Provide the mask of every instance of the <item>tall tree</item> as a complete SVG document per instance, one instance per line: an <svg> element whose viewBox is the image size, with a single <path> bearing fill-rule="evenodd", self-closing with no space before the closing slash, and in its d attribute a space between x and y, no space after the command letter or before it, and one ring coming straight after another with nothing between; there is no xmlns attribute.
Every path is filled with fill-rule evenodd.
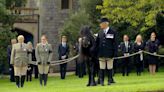
<svg viewBox="0 0 164 92"><path fill-rule="evenodd" d="M163 10L164 8L164 0L103 0L103 4L97 6L97 9L100 9L102 14L107 17L111 20L112 24L122 24L127 23L129 26L131 30L131 28L133 29L140 32L143 32L152 27L156 25L156 18L157 14Z"/></svg>

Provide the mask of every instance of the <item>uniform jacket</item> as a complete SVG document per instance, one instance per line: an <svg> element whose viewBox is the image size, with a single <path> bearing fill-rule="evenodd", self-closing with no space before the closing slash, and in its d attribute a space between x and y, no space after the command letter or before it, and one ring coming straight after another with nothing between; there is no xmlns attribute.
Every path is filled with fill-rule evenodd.
<svg viewBox="0 0 164 92"><path fill-rule="evenodd" d="M37 44L35 53L37 61L38 62L39 62L44 65L47 65L47 62L51 62L52 58L52 48L51 44L47 44L44 46L40 43L38 44Z"/></svg>
<svg viewBox="0 0 164 92"><path fill-rule="evenodd" d="M70 45L66 44L66 47L63 47L61 43L58 48L59 60L61 60L61 57L65 55L66 55L66 58L68 58L69 52L69 46Z"/></svg>
<svg viewBox="0 0 164 92"><path fill-rule="evenodd" d="M21 43L16 43L18 44L14 44L12 48L11 57L11 59L10 64L11 64L18 67L22 66L26 66L30 63L28 62L31 62L31 55L29 54L29 50L27 44L23 43L22 42L22 46Z"/></svg>
<svg viewBox="0 0 164 92"><path fill-rule="evenodd" d="M97 53L98 51L98 56L101 57L107 58L111 58L115 56L117 56L117 46L118 48L117 43L117 36L116 31L115 31L112 29L110 27L106 34L102 31L101 30L98 34L98 38L97 36L95 44L96 48L94 49L98 50Z"/></svg>
<svg viewBox="0 0 164 92"><path fill-rule="evenodd" d="M133 44L130 42L128 42L128 48L125 46L125 42L121 42L119 46L119 48L121 51L122 55L124 55L124 53L130 53L128 54L132 53L133 48Z"/></svg>

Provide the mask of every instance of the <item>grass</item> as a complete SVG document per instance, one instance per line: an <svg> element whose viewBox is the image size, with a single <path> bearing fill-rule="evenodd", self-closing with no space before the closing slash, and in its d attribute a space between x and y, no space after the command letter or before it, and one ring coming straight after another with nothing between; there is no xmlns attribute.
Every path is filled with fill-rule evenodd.
<svg viewBox="0 0 164 92"><path fill-rule="evenodd" d="M121 74L116 74L114 78L117 83L110 86L107 85L103 86L97 85L99 86L91 87L86 87L87 80L87 76L86 76L82 79L81 79L74 75L71 75L67 76L65 80L60 80L60 77L49 77L47 87L42 87L39 85L39 81L35 79L34 78L32 82L25 82L25 87L20 89L16 88L15 83L10 83L8 79L0 79L0 92L164 92L164 72L159 72L154 76L149 75L149 73L143 73L142 76L136 76L136 74L135 73L131 73L130 76L122 77ZM106 79L105 84L107 84L107 80Z"/></svg>

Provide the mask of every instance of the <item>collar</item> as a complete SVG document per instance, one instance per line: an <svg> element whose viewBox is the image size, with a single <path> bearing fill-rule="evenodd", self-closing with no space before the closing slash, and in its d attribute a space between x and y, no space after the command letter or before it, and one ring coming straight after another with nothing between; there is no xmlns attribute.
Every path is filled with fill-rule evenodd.
<svg viewBox="0 0 164 92"><path fill-rule="evenodd" d="M106 32L104 32L106 35L109 29L109 27L108 26L107 28L103 30Z"/></svg>

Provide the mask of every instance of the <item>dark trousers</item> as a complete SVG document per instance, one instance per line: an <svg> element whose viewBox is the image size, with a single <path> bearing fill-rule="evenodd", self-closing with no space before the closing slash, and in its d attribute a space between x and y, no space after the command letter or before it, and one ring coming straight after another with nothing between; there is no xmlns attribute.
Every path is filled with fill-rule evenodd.
<svg viewBox="0 0 164 92"><path fill-rule="evenodd" d="M9 69L10 75L10 80L11 82L15 82L14 69L14 68L11 64Z"/></svg>
<svg viewBox="0 0 164 92"><path fill-rule="evenodd" d="M128 76L130 71L129 62L130 64L130 58L126 58L122 59L122 74L124 77L126 73L126 76Z"/></svg>
<svg viewBox="0 0 164 92"><path fill-rule="evenodd" d="M30 65L27 67L31 69L29 70L27 70L26 79L26 81L32 81L32 77L33 69L33 65Z"/></svg>
<svg viewBox="0 0 164 92"><path fill-rule="evenodd" d="M66 71L67 67L67 63L63 63L65 64L60 64L60 69L61 79L65 79Z"/></svg>
<svg viewBox="0 0 164 92"><path fill-rule="evenodd" d="M85 74L86 76L86 67L85 62L81 62L77 64L77 69L79 78L82 78Z"/></svg>
<svg viewBox="0 0 164 92"><path fill-rule="evenodd" d="M34 75L36 80L38 77L38 73L39 75L38 70L38 66L36 65L34 65Z"/></svg>
<svg viewBox="0 0 164 92"><path fill-rule="evenodd" d="M143 61L140 61L136 63L136 66L137 76L140 76L143 68Z"/></svg>

